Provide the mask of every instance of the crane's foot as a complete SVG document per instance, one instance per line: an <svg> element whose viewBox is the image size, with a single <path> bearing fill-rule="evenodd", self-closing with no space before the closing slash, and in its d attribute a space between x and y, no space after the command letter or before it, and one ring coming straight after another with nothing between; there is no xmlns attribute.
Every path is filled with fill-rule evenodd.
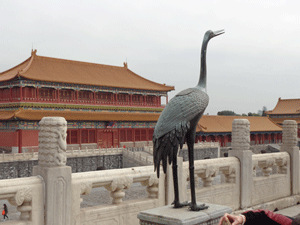
<svg viewBox="0 0 300 225"><path fill-rule="evenodd" d="M174 208L181 208L187 206L191 205L186 201L186 202L179 203L181 202L175 202L175 201L171 204L174 205Z"/></svg>
<svg viewBox="0 0 300 225"><path fill-rule="evenodd" d="M210 206L207 206L204 204L199 205L190 203L190 205L189 203L191 211L198 211L203 210L208 208Z"/></svg>

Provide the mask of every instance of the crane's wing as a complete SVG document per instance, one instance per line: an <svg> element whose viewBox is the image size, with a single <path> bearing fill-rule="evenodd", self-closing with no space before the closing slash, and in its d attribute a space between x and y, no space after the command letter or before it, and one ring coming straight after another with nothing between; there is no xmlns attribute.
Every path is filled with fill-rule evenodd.
<svg viewBox="0 0 300 225"><path fill-rule="evenodd" d="M173 154L177 154L179 144L181 149L182 147L186 133L190 126L190 121L198 115L203 113L208 104L208 95L196 88L189 88L177 94L166 106L159 118L154 130L153 139L153 152L155 171L157 168L157 174L159 178L159 169L160 161L163 161L163 169L166 174L167 159L169 156L169 165L173 157Z"/></svg>
<svg viewBox="0 0 300 225"><path fill-rule="evenodd" d="M155 127L153 137L157 139L174 129L177 126L182 123L187 123L191 120L197 115L204 112L208 104L209 99L207 93L203 92L196 88L189 88L179 93L168 103L163 111L160 116Z"/></svg>

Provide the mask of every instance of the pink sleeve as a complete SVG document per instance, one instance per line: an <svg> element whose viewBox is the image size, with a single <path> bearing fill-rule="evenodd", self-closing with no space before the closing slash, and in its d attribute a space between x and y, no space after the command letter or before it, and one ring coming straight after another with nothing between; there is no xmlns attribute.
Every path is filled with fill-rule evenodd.
<svg viewBox="0 0 300 225"><path fill-rule="evenodd" d="M259 212L264 211L267 216L274 221L282 225L290 225L292 222L293 221L289 218L280 214L277 214L269 210L253 210L253 212Z"/></svg>

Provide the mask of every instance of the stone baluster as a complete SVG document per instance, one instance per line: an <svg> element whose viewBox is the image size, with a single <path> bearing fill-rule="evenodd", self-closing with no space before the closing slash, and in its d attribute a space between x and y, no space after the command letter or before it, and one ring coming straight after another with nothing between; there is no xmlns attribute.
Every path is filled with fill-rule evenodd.
<svg viewBox="0 0 300 225"><path fill-rule="evenodd" d="M228 152L230 157L237 157L240 162L240 185L241 183L240 190L241 191L240 198L240 204L241 209L247 208L247 207L251 206L252 191L253 181L253 173L252 156L252 152L250 149L250 122L246 119L235 119L232 123L232 150Z"/></svg>
<svg viewBox="0 0 300 225"><path fill-rule="evenodd" d="M205 169L204 173L201 173L197 175L202 179L203 183L204 188L205 187L209 187L211 186L214 179L218 174L219 173L219 169L217 167L213 166L210 166L206 169Z"/></svg>
<svg viewBox="0 0 300 225"><path fill-rule="evenodd" d="M125 195L125 191L124 193L123 190L126 189L130 188L133 182L133 180L132 178L127 176L122 176L124 177L119 177L113 180L111 184L104 187L111 192L111 197L113 198L112 203L115 204L120 204L122 203L122 199Z"/></svg>
<svg viewBox="0 0 300 225"><path fill-rule="evenodd" d="M32 208L31 204L32 200L32 189L30 188L21 188L23 189L19 189L16 194L12 197L8 199L9 203L15 206L17 206L17 209L20 213L21 211L20 219L23 220L31 220L31 214Z"/></svg>
<svg viewBox="0 0 300 225"><path fill-rule="evenodd" d="M228 183L235 183L236 177L236 172L235 168L234 168L230 166L228 169L229 170L223 170L222 172L225 176L225 182Z"/></svg>
<svg viewBox="0 0 300 225"><path fill-rule="evenodd" d="M158 194L159 190L158 186L159 184L159 180L156 175L151 175L149 179L145 181L143 181L140 183L144 186L147 186L148 198L158 198Z"/></svg>
<svg viewBox="0 0 300 225"><path fill-rule="evenodd" d="M276 160L276 164L278 168L278 173L281 174L286 174L287 172L287 160L285 157L284 159L278 160Z"/></svg>
<svg viewBox="0 0 300 225"><path fill-rule="evenodd" d="M261 169L263 173L263 176L267 177L271 175L270 174L272 171L272 166L276 165L275 164L275 160L274 158L270 158L266 160L258 163L258 165Z"/></svg>
<svg viewBox="0 0 300 225"><path fill-rule="evenodd" d="M21 211L20 219L23 220L30 220L31 218L30 213L32 209L31 203L29 202L24 202L22 205L17 207L17 209L20 213Z"/></svg>
<svg viewBox="0 0 300 225"><path fill-rule="evenodd" d="M87 195L91 193L92 189L92 183L90 182L84 182L80 183L80 195ZM84 201L82 200L84 199L80 198L80 203Z"/></svg>
<svg viewBox="0 0 300 225"><path fill-rule="evenodd" d="M297 145L298 138L297 135L298 126L297 128L297 122L293 120L285 120L283 123L283 131L282 142L281 151L285 151L289 153L290 157L290 165L291 185L291 191L294 196L300 192L299 187L299 174L300 176L299 169L299 148Z"/></svg>
<svg viewBox="0 0 300 225"><path fill-rule="evenodd" d="M39 123L40 128L39 137L39 142L38 165L33 168L33 175L40 175L43 179L45 183L45 224L66 225L71 225L71 207L72 203L71 192L71 167L66 166L66 153L67 145L66 141L67 131L67 121L62 117L44 117Z"/></svg>

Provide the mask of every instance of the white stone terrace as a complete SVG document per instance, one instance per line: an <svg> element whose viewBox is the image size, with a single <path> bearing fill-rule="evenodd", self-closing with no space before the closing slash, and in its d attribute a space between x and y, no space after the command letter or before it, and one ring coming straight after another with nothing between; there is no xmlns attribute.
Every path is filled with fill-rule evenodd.
<svg viewBox="0 0 300 225"><path fill-rule="evenodd" d="M72 174L70 169L66 166L58 166L44 155L50 150L45 150L48 144L43 144L40 152L44 157L38 157L50 166L43 166L42 162L35 170L39 176L33 176L29 178L23 178L4 180L0 180L0 199L6 199L21 212L19 220L13 221L8 221L2 224L63 225L76 224L92 225L97 224L117 224L121 225L130 224L140 224L136 216L140 211L170 204L173 200L173 185L170 166L167 174L157 178L152 166L147 166L113 170L88 172ZM248 209L262 208L271 210L282 209L295 205L300 202L299 187L299 149L296 145L297 136L297 124L293 121L285 121L283 132L283 144L279 153L253 155L249 148L250 143L249 124L248 120L234 120L233 125L233 149L226 158L199 160L195 161L195 175L198 180L202 180L203 185L198 185L196 191L197 201L226 205L230 207L237 212ZM112 199L111 204L82 208L81 204L83 195L89 195L93 188L103 187L109 191ZM181 201L189 200L189 182L188 163L178 159L179 168L180 194ZM140 183L148 194L147 198L124 201L125 190L131 188L134 183ZM53 143L60 143L60 139L63 135L51 135L59 140ZM59 151L64 149L64 144L57 144ZM258 176L255 170L262 170L262 175ZM221 178L216 182L217 177Z"/></svg>

